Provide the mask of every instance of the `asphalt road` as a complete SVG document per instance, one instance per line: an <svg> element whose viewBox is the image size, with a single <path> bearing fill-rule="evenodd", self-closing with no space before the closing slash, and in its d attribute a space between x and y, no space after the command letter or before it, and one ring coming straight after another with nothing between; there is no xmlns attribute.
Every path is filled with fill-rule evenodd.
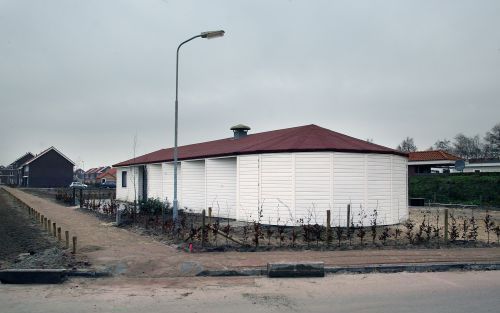
<svg viewBox="0 0 500 313"><path fill-rule="evenodd" d="M12 313L31 312L149 312L213 312L217 313L276 312L442 312L500 312L500 271L490 272L405 273L393 274L348 275L337 275L319 279L208 278L130 279L119 278L92 280L84 279L72 280L62 285L40 286L0 285L0 311Z"/></svg>

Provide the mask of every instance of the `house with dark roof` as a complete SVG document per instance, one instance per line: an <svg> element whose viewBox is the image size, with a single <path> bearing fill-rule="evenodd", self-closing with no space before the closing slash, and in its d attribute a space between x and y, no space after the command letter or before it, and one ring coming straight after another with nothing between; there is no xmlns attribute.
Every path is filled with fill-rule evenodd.
<svg viewBox="0 0 500 313"><path fill-rule="evenodd" d="M411 176L419 174L426 174L442 172L450 172L451 169L454 168L456 160L457 161L461 159L459 157L445 151L441 150L430 150L426 151L409 152L408 169L408 174Z"/></svg>
<svg viewBox="0 0 500 313"><path fill-rule="evenodd" d="M314 125L308 125L253 134L249 134L250 126L238 125L231 128L233 137L178 147L178 195L179 207L196 212L212 207L213 215L233 219L251 221L260 218L270 224L283 224L288 220L306 219L313 215L315 223L326 225L326 211L330 210L336 225L347 226L347 206L352 207L352 217L362 208L368 216L376 210L380 219L379 224L396 224L408 217L407 178L408 154L358 139ZM118 163L112 166L117 169L116 198L121 201L132 202L150 198L157 198L171 203L173 199L174 165L174 148L160 150ZM369 220L355 221L361 225L369 225Z"/></svg>
<svg viewBox="0 0 500 313"><path fill-rule="evenodd" d="M35 157L31 152L27 152L27 153L17 159L6 167L0 167L0 184L4 184L8 185L17 186L19 183L20 171L20 167L26 162Z"/></svg>
<svg viewBox="0 0 500 313"><path fill-rule="evenodd" d="M23 187L40 188L65 187L69 186L73 179L73 172L74 162L67 157L54 147L50 147L22 164L19 168L18 175L18 185Z"/></svg>

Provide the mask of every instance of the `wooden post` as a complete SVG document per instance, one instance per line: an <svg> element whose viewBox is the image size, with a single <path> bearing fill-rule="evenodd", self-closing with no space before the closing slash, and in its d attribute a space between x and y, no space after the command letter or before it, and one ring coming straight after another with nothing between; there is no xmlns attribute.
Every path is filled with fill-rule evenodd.
<svg viewBox="0 0 500 313"><path fill-rule="evenodd" d="M212 226L212 207L208 207L208 225ZM213 232L209 231L208 232L208 241L210 244L211 240L211 233Z"/></svg>
<svg viewBox="0 0 500 313"><path fill-rule="evenodd" d="M55 238L57 235L57 231L56 224L55 222L52 224L53 228L53 234Z"/></svg>
<svg viewBox="0 0 500 313"><path fill-rule="evenodd" d="M61 227L58 227L57 229L57 233L58 241L61 241Z"/></svg>
<svg viewBox="0 0 500 313"><path fill-rule="evenodd" d="M47 221L47 230L49 233L50 235L51 231L51 221L49 218Z"/></svg>
<svg viewBox="0 0 500 313"><path fill-rule="evenodd" d="M73 245L72 250L72 254L76 254L77 246L77 237L75 236L72 237Z"/></svg>
<svg viewBox="0 0 500 313"><path fill-rule="evenodd" d="M326 229L327 237L327 245L330 245L332 237L331 234L331 214L330 210L328 210L326 211L327 221Z"/></svg>
<svg viewBox="0 0 500 313"><path fill-rule="evenodd" d="M65 231L65 248L68 249L69 249L69 231Z"/></svg>
<svg viewBox="0 0 500 313"><path fill-rule="evenodd" d="M47 217L44 217L44 230L47 230Z"/></svg>
<svg viewBox="0 0 500 313"><path fill-rule="evenodd" d="M202 247L204 246L205 242L206 223L205 218L206 213L205 210L202 210L202 228L201 239L201 243Z"/></svg>
<svg viewBox="0 0 500 313"><path fill-rule="evenodd" d="M43 213L40 217L40 224L42 224L43 226L44 221L43 223L44 219L44 216Z"/></svg>
<svg viewBox="0 0 500 313"><path fill-rule="evenodd" d="M448 219L449 213L448 214L449 209L447 208L443 211L445 212L444 221L444 239L445 243L448 243L448 229L449 223Z"/></svg>
<svg viewBox="0 0 500 313"><path fill-rule="evenodd" d="M351 207L349 203L347 206L347 226L349 229L351 222L350 223L351 217L350 219L351 211Z"/></svg>

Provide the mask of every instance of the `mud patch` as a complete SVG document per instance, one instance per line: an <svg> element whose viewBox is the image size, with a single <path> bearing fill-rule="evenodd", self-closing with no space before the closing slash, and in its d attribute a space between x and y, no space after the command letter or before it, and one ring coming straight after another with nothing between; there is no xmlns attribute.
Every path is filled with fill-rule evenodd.
<svg viewBox="0 0 500 313"><path fill-rule="evenodd" d="M293 311L297 311L295 303L291 299L284 295L280 294L261 294L247 293L243 293L242 296L244 298L256 305L260 305L278 309L285 309Z"/></svg>

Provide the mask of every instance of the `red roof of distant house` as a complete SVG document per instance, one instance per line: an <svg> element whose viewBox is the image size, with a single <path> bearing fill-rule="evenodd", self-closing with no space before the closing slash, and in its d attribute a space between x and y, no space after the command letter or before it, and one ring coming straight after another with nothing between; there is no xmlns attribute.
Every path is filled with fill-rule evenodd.
<svg viewBox="0 0 500 313"><path fill-rule="evenodd" d="M114 177L116 177L116 175L117 169L115 168L109 168L108 170L100 174L95 178L100 179L106 176L106 175L110 175Z"/></svg>
<svg viewBox="0 0 500 313"><path fill-rule="evenodd" d="M439 150L433 150L429 151L424 151L410 152L409 155L409 160L410 162L415 161L434 161L445 160L445 161L449 160L451 161L460 160L460 158L445 151Z"/></svg>
<svg viewBox="0 0 500 313"><path fill-rule="evenodd" d="M345 135L312 124L308 125L253 134L238 139L230 138L188 145L179 147L179 160L183 160L247 154L286 152L336 151L341 152L370 153L392 154L404 156L408 157L408 154L402 152ZM173 161L173 148L160 150L118 163L112 166L117 167L138 164L157 163Z"/></svg>

